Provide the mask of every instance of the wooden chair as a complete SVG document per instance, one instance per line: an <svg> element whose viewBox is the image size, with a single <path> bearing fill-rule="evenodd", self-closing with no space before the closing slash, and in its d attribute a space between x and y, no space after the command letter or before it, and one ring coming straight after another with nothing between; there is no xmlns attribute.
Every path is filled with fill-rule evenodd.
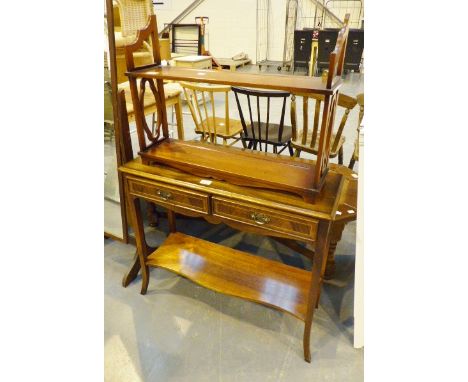
<svg viewBox="0 0 468 382"><path fill-rule="evenodd" d="M292 96L291 109L292 137L291 143L295 151L295 156L299 157L302 150L317 156L319 149L320 135L319 131L321 112L321 107L324 97L320 95L309 96L297 94ZM338 160L339 164L343 164L343 145L346 139L342 134L347 121L350 111L356 106L357 102L356 98L341 93L338 95L337 106L344 109L344 113L336 133L332 133L329 158L335 158L338 154ZM297 132L296 104L295 96L302 96L303 100L303 128L301 132ZM312 130L309 129L309 115L308 108L309 98L314 98L315 104L313 119Z"/></svg>
<svg viewBox="0 0 468 382"><path fill-rule="evenodd" d="M231 119L229 115L229 101L228 94L232 87L221 85L211 85L197 84L185 82L180 82L183 89L188 106L195 124L195 132L201 135L202 141L216 142L217 137L223 138L223 144L227 145L227 139L235 139L228 145L232 145L241 140L242 126L241 121L235 119ZM225 97L225 113L224 117L217 117L215 111L215 106L214 97L215 93L224 93ZM211 102L211 116L208 111L209 107L207 104L208 100ZM201 108L205 111L202 113Z"/></svg>
<svg viewBox="0 0 468 382"><path fill-rule="evenodd" d="M355 162L359 160L359 139L360 129L364 113L364 93L362 93L358 95L357 94L356 98L360 108L359 115L357 130L357 137L356 137L354 150L348 168L353 169Z"/></svg>
<svg viewBox="0 0 468 382"><path fill-rule="evenodd" d="M248 144L248 148L261 151L268 151L268 144L272 145L273 153L280 153L286 148L288 148L290 155L293 156L293 150L291 146L291 138L292 134L291 127L284 124L286 101L289 97L291 93L279 91L266 91L233 87L232 88L235 95L243 129L242 140ZM279 124L270 122L271 98L278 98L283 99L280 121ZM250 123L246 122L239 98L240 94L246 96L248 104L249 119ZM260 101L261 98L266 99L266 122L262 121ZM256 115L257 119L252 112L251 97L256 97ZM248 124L250 127L250 133L249 131ZM277 148L281 148L280 152Z"/></svg>

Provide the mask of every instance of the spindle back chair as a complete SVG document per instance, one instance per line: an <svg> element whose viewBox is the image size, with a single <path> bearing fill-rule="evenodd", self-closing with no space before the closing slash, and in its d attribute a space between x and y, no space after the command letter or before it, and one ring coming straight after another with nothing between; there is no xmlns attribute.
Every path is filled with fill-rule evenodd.
<svg viewBox="0 0 468 382"><path fill-rule="evenodd" d="M231 87L234 92L243 129L242 139L250 149L268 152L268 145L272 145L272 152L280 154L284 149L288 148L291 157L293 153L290 141L292 133L291 126L285 124L286 101L290 97L290 93L282 91L267 91L235 87ZM271 98L282 100L281 114L279 124L272 122L271 111L272 111L271 102ZM242 95L247 100L248 110L248 120L246 120L244 111L240 100ZM266 112L262 111L261 103L265 104L267 109L263 108ZM255 98L254 109L252 106L252 102L251 98ZM261 118L263 114L266 118ZM261 102L261 99L266 101Z"/></svg>
<svg viewBox="0 0 468 382"><path fill-rule="evenodd" d="M184 82L180 82L183 89L186 100L195 124L195 132L201 135L202 141L209 141L217 144L217 137L223 138L223 144L227 145L227 139L235 139L228 145L232 145L241 139L242 126L240 121L235 119L230 119L229 104L229 93L232 87L223 85L210 85ZM217 117L215 107L215 94L224 93L224 99L225 105L223 117ZM207 103L211 102L211 108Z"/></svg>
<svg viewBox="0 0 468 382"><path fill-rule="evenodd" d="M295 156L300 157L301 150L315 155L318 155L320 136L319 127L321 123L321 110L324 97L320 95L304 95L298 94L292 96L291 107L292 139L291 142L292 146L295 150ZM329 157L334 159L338 154L338 160L339 164L343 164L343 145L346 139L343 135L343 131L349 116L350 111L356 106L357 102L356 98L340 93L338 96L337 106L345 110L336 133L332 133L330 145L330 152ZM303 127L302 131L298 131L297 127L296 104L296 96L302 96ZM315 104L313 116L312 130L309 129L309 99L315 100Z"/></svg>

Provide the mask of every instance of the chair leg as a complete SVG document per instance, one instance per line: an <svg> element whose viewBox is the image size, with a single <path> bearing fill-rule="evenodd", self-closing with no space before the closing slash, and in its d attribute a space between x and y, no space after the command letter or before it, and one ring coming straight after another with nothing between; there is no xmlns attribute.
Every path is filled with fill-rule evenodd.
<svg viewBox="0 0 468 382"><path fill-rule="evenodd" d="M341 165L343 165L343 147L344 146L340 147L338 154L338 163Z"/></svg>
<svg viewBox="0 0 468 382"><path fill-rule="evenodd" d="M349 165L348 166L349 169L353 170L354 164L355 164L355 160L354 156L353 156L350 161Z"/></svg>
<svg viewBox="0 0 468 382"><path fill-rule="evenodd" d="M176 118L178 137L179 140L184 140L184 133L183 120L181 102L179 97L179 100L174 106L176 117Z"/></svg>
<svg viewBox="0 0 468 382"><path fill-rule="evenodd" d="M147 216L149 224L149 226L153 227L157 227L159 224L159 216L154 203L150 202L148 202L147 207Z"/></svg>
<svg viewBox="0 0 468 382"><path fill-rule="evenodd" d="M289 153L291 157L294 155L293 148L290 141L288 143L288 147Z"/></svg>
<svg viewBox="0 0 468 382"><path fill-rule="evenodd" d="M243 148L247 148L246 142L245 141L242 137L241 135L241 141Z"/></svg>
<svg viewBox="0 0 468 382"><path fill-rule="evenodd" d="M295 158L296 157L300 157L300 154L301 150L297 149L296 149L294 153Z"/></svg>

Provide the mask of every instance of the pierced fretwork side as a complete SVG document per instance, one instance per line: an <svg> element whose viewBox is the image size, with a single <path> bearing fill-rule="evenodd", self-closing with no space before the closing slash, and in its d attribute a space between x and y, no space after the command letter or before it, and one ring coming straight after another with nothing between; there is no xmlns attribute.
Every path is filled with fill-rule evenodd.
<svg viewBox="0 0 468 382"><path fill-rule="evenodd" d="M324 105L322 115L317 159L314 177L314 187L320 189L328 172L329 161L331 146L331 140L333 131L334 121L339 92L338 90L331 95L324 96ZM344 27L340 30L334 51L330 55L330 59L328 76L327 81L327 88L331 89L334 80L336 76L341 77L343 71L346 47L349 29L349 14L346 14L344 22Z"/></svg>
<svg viewBox="0 0 468 382"><path fill-rule="evenodd" d="M139 79L133 76L129 76L129 83L134 109L137 132L140 151L144 151L162 139L169 138L163 81L145 78ZM157 37L157 24L155 15L151 15L145 28L139 31L135 41L125 47L126 64L129 71L133 71L139 68L135 67L134 56L143 46L150 45L152 49L153 59L153 63L159 65L161 64L159 41ZM149 128L145 118L144 107L147 88L148 86L156 104L158 117L155 131L154 132Z"/></svg>

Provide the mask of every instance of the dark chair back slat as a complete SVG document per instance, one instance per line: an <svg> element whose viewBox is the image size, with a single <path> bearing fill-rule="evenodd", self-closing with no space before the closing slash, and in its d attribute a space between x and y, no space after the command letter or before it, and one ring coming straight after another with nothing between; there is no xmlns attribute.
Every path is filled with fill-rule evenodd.
<svg viewBox="0 0 468 382"><path fill-rule="evenodd" d="M280 154L287 146L292 156L292 149L290 148L291 130L291 126L285 126L285 119L286 103L290 96L290 93L281 91L268 91L249 89L236 87L232 87L235 96L240 118L244 131L243 136L243 140L248 144L248 148L268 152L268 145L272 146L272 151L278 154L278 148L281 147ZM271 98L282 99L282 105L279 123L273 123L272 118L270 114L272 109L271 102ZM246 97L249 122L246 121L246 115L240 101L242 95ZM266 103L266 114L264 119L262 119L262 112L261 101L263 98ZM256 98L254 101L250 98ZM250 121L250 129L248 126ZM256 110L253 109L256 105Z"/></svg>

